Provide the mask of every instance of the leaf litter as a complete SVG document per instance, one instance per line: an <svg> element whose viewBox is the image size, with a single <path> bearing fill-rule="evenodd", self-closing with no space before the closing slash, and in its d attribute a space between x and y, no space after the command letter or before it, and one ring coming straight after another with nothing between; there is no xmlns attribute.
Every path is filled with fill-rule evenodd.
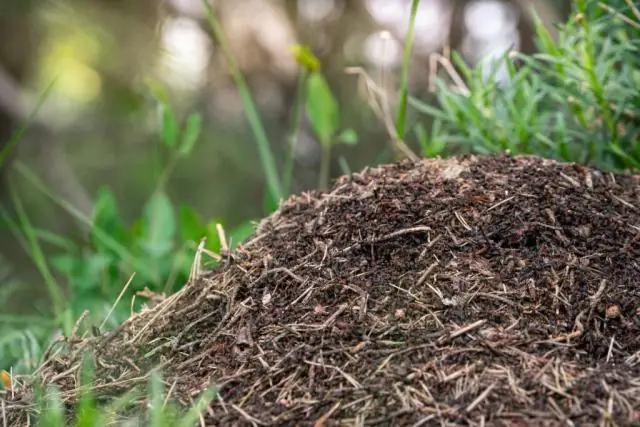
<svg viewBox="0 0 640 427"><path fill-rule="evenodd" d="M220 267L203 273L177 293L135 315L115 330L95 337L70 339L66 353L49 356L34 378L40 384L58 386L69 405L76 401L81 354L90 353L94 364L93 392L105 399L149 382L150 371L160 369L173 399L188 407L197 395L214 383L219 393L202 417L205 425L417 425L521 426L600 425L632 426L640 424L640 175L617 175L582 166L526 156L465 156L386 165L339 178L328 192L312 191L290 197L277 212L262 221L252 236L233 252L223 253ZM19 423L26 421L28 388L5 397L9 417Z"/></svg>

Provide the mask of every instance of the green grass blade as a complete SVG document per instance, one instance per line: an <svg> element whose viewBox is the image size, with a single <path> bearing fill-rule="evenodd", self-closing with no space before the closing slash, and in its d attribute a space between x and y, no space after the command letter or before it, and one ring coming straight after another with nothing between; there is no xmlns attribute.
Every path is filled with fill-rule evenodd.
<svg viewBox="0 0 640 427"><path fill-rule="evenodd" d="M256 139L259 153L266 177L268 188L273 199L280 200L283 196L282 188L278 174L276 164L265 129L247 84L228 46L223 30L208 1L203 0L206 12L208 22L229 66L229 70L237 86L250 125Z"/></svg>
<svg viewBox="0 0 640 427"><path fill-rule="evenodd" d="M28 128L34 121L35 117L47 98L54 85L54 80L43 92L39 97L35 107L27 119L13 134L5 146L0 152L0 167L2 167L10 156Z"/></svg>
<svg viewBox="0 0 640 427"><path fill-rule="evenodd" d="M404 46L404 50L401 77L400 86L400 101L396 117L396 131L398 139L403 140L405 135L406 118L408 99L408 82L409 70L411 63L411 59L414 35L415 21L420 0L412 0L409 26Z"/></svg>
<svg viewBox="0 0 640 427"><path fill-rule="evenodd" d="M12 185L9 186L10 195L20 222L22 232L28 243L30 251L29 252L33 260L43 279L51 300L56 317L61 316L63 312L67 311L64 297L60 286L49 268L45 257L34 229L23 207L22 202L16 193ZM66 328L71 325L65 325Z"/></svg>

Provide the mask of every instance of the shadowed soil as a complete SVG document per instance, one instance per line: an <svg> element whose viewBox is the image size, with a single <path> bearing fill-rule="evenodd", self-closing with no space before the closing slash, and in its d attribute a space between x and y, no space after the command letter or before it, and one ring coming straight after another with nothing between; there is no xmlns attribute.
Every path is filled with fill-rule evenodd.
<svg viewBox="0 0 640 427"><path fill-rule="evenodd" d="M76 341L64 357L58 356L40 370L38 381L59 384L72 401L80 350L90 350L96 359L97 391L106 395L129 390L134 384L146 384L151 367L162 368L171 396L186 405L213 382L219 387L219 396L204 415L209 425L475 425L516 426L607 425L628 426L640 424L640 176L611 175L592 169L533 157L471 157L392 164L339 179L329 192L310 192L289 198L238 250L224 255L219 268L202 274L180 292L134 316L113 333Z"/></svg>

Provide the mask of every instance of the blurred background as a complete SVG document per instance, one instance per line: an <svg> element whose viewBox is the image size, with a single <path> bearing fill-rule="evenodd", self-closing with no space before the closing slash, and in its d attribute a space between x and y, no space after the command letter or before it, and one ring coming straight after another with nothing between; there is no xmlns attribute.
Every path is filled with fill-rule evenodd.
<svg viewBox="0 0 640 427"><path fill-rule="evenodd" d="M8 189L12 185L33 228L80 243L85 233L73 216L13 167L18 162L46 184L48 191L90 217L99 188L108 187L116 200L123 222L133 222L139 217L158 180L159 124L154 90L162 87L181 122L193 110L203 114L203 129L191 156L177 162L166 188L172 203L189 205L205 219L220 218L229 229L266 215L265 198L267 188L256 144L220 45L212 35L201 0L55 0L0 0L0 143L4 148L29 119L31 125L20 134L14 152L2 166L0 198L9 215L16 209ZM360 78L344 69L358 66L375 80L382 75L390 97L396 94L411 4L411 0L212 0L211 5L260 111L278 168L283 165L291 133L300 67L290 49L294 44L308 45L321 62L324 74L340 106L340 127L355 129L359 144L339 146L331 154L331 177L369 165L395 160L384 125L372 111ZM550 0L421 0L417 14L412 66L408 86L412 95L429 101L430 55L449 48L461 52L470 65L513 49L534 52L532 5L552 33L554 23L567 18L571 1ZM5 311L32 312L39 294L47 305L41 272L7 225L0 230L0 260L7 277L18 278L19 292ZM307 122L303 122L296 150L291 192L317 188L321 147ZM55 249L43 243L44 257Z"/></svg>

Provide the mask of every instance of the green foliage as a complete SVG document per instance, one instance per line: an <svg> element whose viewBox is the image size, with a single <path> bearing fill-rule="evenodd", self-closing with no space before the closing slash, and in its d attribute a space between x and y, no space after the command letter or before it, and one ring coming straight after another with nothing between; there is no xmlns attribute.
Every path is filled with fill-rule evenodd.
<svg viewBox="0 0 640 427"><path fill-rule="evenodd" d="M338 104L324 76L318 71L314 71L309 76L307 82L307 111L310 123L320 142L322 149L321 169L319 185L322 188L327 188L329 181L329 171L332 147L337 144L345 144L352 145L356 144L358 140L356 132L351 129L346 129L338 133L340 124L340 114Z"/></svg>
<svg viewBox="0 0 640 427"><path fill-rule="evenodd" d="M534 154L555 159L595 165L608 170L640 169L640 122L637 115L637 107L640 103L640 31L639 20L624 1L617 10L630 21L635 19L635 24L627 22L614 13L603 12L596 1L576 2L577 8L569 21L559 27L559 38L556 42L539 20L536 27L539 52L533 55L510 54L494 65L489 76L479 67L471 70L457 54L452 59L468 85L468 92L450 87L440 80L438 84L437 107L415 99L410 100L412 106L434 119L430 135L420 124L414 131L425 155L432 156L456 151L489 154L508 152L514 154ZM507 84L500 84L495 76L500 66L504 66L508 77Z"/></svg>
<svg viewBox="0 0 640 427"><path fill-rule="evenodd" d="M18 223L5 211L1 210L2 217L33 261L44 279L54 321L36 316L37 322L26 316L4 316L8 322L0 322L0 362L3 367L12 365L21 372L31 370L36 365L43 343L51 338L58 327L64 334L69 334L76 320L85 310L89 310L88 324L96 326L104 319L128 280L135 275L123 296L126 302L137 292L147 288L154 292L171 293L187 281L198 244L205 238L205 248L216 253L221 250L217 224L224 226L227 222L219 218L203 219L190 205L176 207L164 190L164 182L168 179L177 159L189 155L199 137L202 121L200 114L189 114L184 127L179 126L172 109L163 95L159 101L158 111L160 140L169 153L169 159L156 188L144 206L138 219L128 225L121 215L118 201L108 187L99 189L95 202L92 218L87 218L73 207L50 192L45 184L21 163L17 162L16 167L33 185L88 228L87 239L79 242L36 228L25 213L19 196L13 192L14 204L18 217ZM248 222L233 229L227 228L226 240L232 248L253 233L253 226ZM115 308L106 325L111 329L129 316L130 304L121 304ZM42 248L43 243L54 249L55 254L47 259ZM139 308L144 301L139 299L134 309ZM204 261L215 264L215 260L204 257Z"/></svg>
<svg viewBox="0 0 640 427"><path fill-rule="evenodd" d="M99 399L90 386L91 382L91 368L87 362L83 372L77 403L71 417L74 422L70 422L60 391L54 387L44 390L37 388L36 393L37 409L36 427L61 427L65 426L82 427L99 427L107 425L136 425L147 425L153 427L191 427L197 424L208 405L216 398L217 390L216 386L211 386L198 396L193 406L185 410L172 401L168 401L162 374L152 371L146 393L136 388L122 395L109 400ZM147 410L140 410L144 405Z"/></svg>
<svg viewBox="0 0 640 427"><path fill-rule="evenodd" d="M615 3L616 14L595 1L579 0L570 20L560 27L557 41L538 20L536 27L539 53L533 55L509 54L493 65L488 74L482 67L471 68L455 53L452 59L467 87L451 87L441 79L438 83L436 107L408 96L408 78L418 0L413 0L408 34L405 43L395 127L396 137L404 140L407 129L407 104L429 117L429 122L415 124L412 130L423 154L430 157L458 152L532 154L568 161L594 164L609 169L640 169L640 127L637 108L640 103L640 22L625 0ZM166 93L156 86L159 147L169 154L158 182L136 221L127 224L120 213L119 202L108 187L99 189L92 218L87 218L48 190L44 184L19 162L15 167L36 187L88 228L87 240L79 243L37 228L26 215L19 198L14 194L18 223L2 210L2 216L32 259L45 282L54 317L0 315L0 364L23 371L33 369L40 357L42 344L59 330L68 334L75 320L87 308L91 313L88 323L96 325L108 316L108 326L112 328L129 315L129 304L119 305L111 316L112 305L131 276L136 275L124 295L125 300L146 287L156 292L172 292L186 282L198 243L205 238L206 249L217 253L222 250L217 224L225 225L224 218L204 218L190 205L177 206L164 189L176 162L191 155L204 121L199 113L189 114L183 122L179 121ZM303 117L307 117L323 148L320 187L328 186L331 151L337 144L358 144L358 136L354 130L341 127L341 108L325 77L319 60L306 45L291 48L301 70L290 146L281 176L250 92L227 45L215 15L206 1L208 20L226 58L239 91L254 136L266 178L265 211L275 211L281 198L290 191L294 155ZM149 412L138 416L143 425L192 425L215 393L208 390L186 416L163 398L165 384L160 375L152 375L147 393L132 391L103 406L88 391L79 398L77 425L92 426L111 424L123 410L141 399L148 399ZM51 390L39 394L39 425L56 427L67 424L59 392ZM232 248L254 232L249 222L227 231L226 240ZM55 248L59 254L49 258L44 257L43 243ZM351 172L344 158L338 159L345 174ZM501 84L496 77L503 70L509 83Z"/></svg>
<svg viewBox="0 0 640 427"><path fill-rule="evenodd" d="M313 129L320 141L322 146L329 148L333 145L341 143L351 145L356 144L358 140L357 133L352 129L344 129L338 133L340 126L340 113L338 104L325 78L321 73L316 71L311 73L307 81L307 110L309 119Z"/></svg>
<svg viewBox="0 0 640 427"><path fill-rule="evenodd" d="M318 72L314 72L309 76L307 89L308 93L307 110L311 124L322 145L326 146L330 145L339 125L339 107L323 75Z"/></svg>
<svg viewBox="0 0 640 427"><path fill-rule="evenodd" d="M415 22L420 1L421 0L412 0L408 30L404 47L403 60L401 74L401 81L399 90L400 94L400 100L396 116L396 137L401 140L405 138L406 116L408 101L408 79L411 61L414 35Z"/></svg>

